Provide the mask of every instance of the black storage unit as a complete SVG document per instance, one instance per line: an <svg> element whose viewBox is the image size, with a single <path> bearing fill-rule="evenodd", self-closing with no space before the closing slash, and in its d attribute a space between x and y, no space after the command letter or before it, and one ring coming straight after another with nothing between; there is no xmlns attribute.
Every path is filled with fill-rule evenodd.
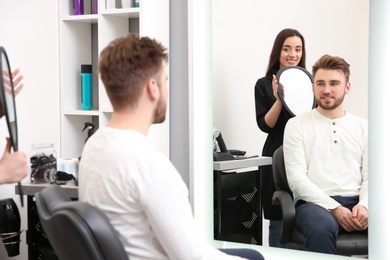
<svg viewBox="0 0 390 260"><path fill-rule="evenodd" d="M35 204L35 196L27 196L28 218L28 229L26 233L26 242L28 245L28 260L59 260L50 244L48 239L42 228L37 211Z"/></svg>
<svg viewBox="0 0 390 260"><path fill-rule="evenodd" d="M259 170L255 170L244 172L232 172L218 171L214 170L214 239L219 240L244 243L250 244L262 245L262 220L261 189L260 166Z"/></svg>

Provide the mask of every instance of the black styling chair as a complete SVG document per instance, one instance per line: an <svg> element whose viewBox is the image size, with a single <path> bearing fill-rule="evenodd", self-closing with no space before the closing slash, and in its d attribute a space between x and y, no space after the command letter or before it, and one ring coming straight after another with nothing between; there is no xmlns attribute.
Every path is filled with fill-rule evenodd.
<svg viewBox="0 0 390 260"><path fill-rule="evenodd" d="M93 260L128 260L129 258L121 242L115 229L113 228L105 214L96 208L86 203L78 201L72 201L60 186L56 185L52 185L39 192L35 195L38 214L44 231L48 238L50 243L59 259L64 260L74 260L78 259Z"/></svg>
<svg viewBox="0 0 390 260"><path fill-rule="evenodd" d="M283 148L281 145L274 153L272 160L273 176L277 191L273 194L273 205L280 205L282 212L282 230L280 238L280 243L287 244L289 248L305 248L305 239L302 233L295 228L295 208L292 191L290 189L287 180L284 161ZM365 232L343 232L339 234L336 246L337 254L346 256L359 255L368 255L368 234Z"/></svg>

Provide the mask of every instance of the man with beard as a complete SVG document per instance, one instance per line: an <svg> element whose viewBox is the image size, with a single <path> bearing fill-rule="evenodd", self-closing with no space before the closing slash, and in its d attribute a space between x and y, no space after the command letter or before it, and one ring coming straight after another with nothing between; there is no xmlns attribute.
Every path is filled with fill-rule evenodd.
<svg viewBox="0 0 390 260"><path fill-rule="evenodd" d="M263 260L262 255L255 250L243 249L218 250L209 246L199 237L188 197L188 190L180 175L168 158L154 148L147 136L151 124L164 122L168 97L167 82L168 78L164 66L168 59L166 49L158 42L149 38L129 34L110 43L101 53L99 63L100 75L113 108L112 116L107 125L97 130L86 142L81 158L79 172L79 199L99 208L106 214L117 231L130 259L243 259L239 255L248 259Z"/></svg>
<svg viewBox="0 0 390 260"><path fill-rule="evenodd" d="M313 65L313 91L318 107L307 113L296 117L289 120L285 128L283 151L284 151L287 179L294 196L296 211L296 228L302 232L306 239L306 249L310 251L336 254L336 243L339 232L367 231L368 225L368 121L345 111L343 104L344 98L351 88L349 65L343 58L325 55Z"/></svg>

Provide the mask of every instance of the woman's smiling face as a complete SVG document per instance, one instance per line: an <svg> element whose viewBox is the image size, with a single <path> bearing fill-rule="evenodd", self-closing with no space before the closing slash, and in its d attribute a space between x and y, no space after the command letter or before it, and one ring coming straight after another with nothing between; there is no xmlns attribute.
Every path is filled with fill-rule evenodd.
<svg viewBox="0 0 390 260"><path fill-rule="evenodd" d="M279 59L280 65L280 69L287 66L297 66L299 63L301 59L302 55L302 42L299 36L292 36L285 39L280 55Z"/></svg>

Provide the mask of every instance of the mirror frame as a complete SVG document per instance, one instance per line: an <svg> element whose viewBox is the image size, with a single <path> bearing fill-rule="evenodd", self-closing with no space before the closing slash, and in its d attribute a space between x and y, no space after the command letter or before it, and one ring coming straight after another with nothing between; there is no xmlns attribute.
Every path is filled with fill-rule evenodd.
<svg viewBox="0 0 390 260"><path fill-rule="evenodd" d="M9 132L12 146L14 151L18 151L18 133L17 120L15 100L15 95L13 82L12 73L8 57L4 47L0 46L0 84L2 99L2 103L4 111L4 115L6 116L7 125ZM5 89L3 75L3 69L7 69L10 75L11 93L12 105L11 109L15 110L14 111L14 121L12 122L10 121L9 109L9 105L7 105ZM3 68L3 58L4 56L7 66L7 68ZM12 127L11 124L11 123L15 124Z"/></svg>
<svg viewBox="0 0 390 260"><path fill-rule="evenodd" d="M3 108L4 114L6 117L7 125L10 137L12 147L14 152L18 151L18 135L17 118L16 111L15 94L13 80L12 76L12 72L9 61L8 56L4 48L5 47L0 46L0 85L1 91L0 89L1 100ZM11 88L11 95L12 103L11 108L14 112L14 120L12 123L10 120L9 112L8 108L6 95L5 90L3 74L3 57L4 57L7 65L7 69L9 73L10 82ZM22 208L24 206L23 195L23 191L20 180L18 183L18 190L21 204ZM13 126L10 124L14 124Z"/></svg>
<svg viewBox="0 0 390 260"><path fill-rule="evenodd" d="M313 83L313 78L310 72L303 68L298 66L287 66L285 67L284 67L277 72L276 76L278 87L278 95L281 100L283 104L283 105L291 116L295 116L297 115L293 112L291 110L287 104L284 98L284 91L280 84L280 78L283 73L284 72L290 69L296 69L300 70L306 74L309 78L311 82L312 85ZM313 109L317 107L317 104L315 100L314 93L313 95L313 100L311 109Z"/></svg>

